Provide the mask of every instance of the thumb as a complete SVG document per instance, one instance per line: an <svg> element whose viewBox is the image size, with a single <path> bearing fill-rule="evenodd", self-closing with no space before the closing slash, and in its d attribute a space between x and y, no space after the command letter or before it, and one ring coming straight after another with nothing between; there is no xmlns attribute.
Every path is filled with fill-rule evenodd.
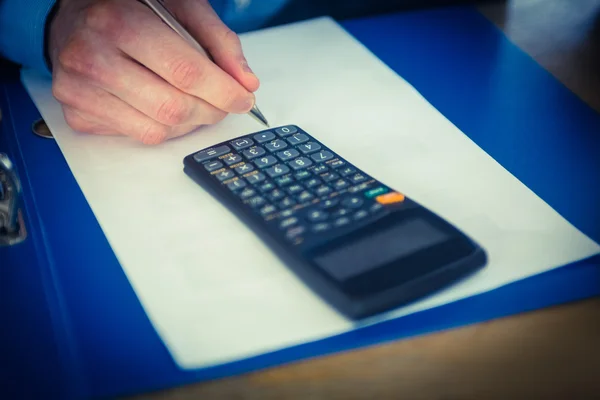
<svg viewBox="0 0 600 400"><path fill-rule="evenodd" d="M217 65L235 79L249 91L253 92L257 90L260 84L258 79L249 66L243 52L239 37L223 23L207 0L173 0L168 2L169 9L189 32L209 54Z"/></svg>

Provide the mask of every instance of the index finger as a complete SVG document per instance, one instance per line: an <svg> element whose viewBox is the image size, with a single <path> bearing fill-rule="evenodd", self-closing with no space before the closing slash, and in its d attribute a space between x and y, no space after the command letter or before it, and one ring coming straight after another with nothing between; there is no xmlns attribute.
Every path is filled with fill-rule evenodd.
<svg viewBox="0 0 600 400"><path fill-rule="evenodd" d="M124 53L161 77L172 85L189 94L200 98L222 110L233 113L246 113L254 106L254 96L232 77L209 59L197 51L155 15L153 11L140 3L118 3L127 9L120 10L125 14L117 15L115 10L101 10L93 20L95 25L102 27L110 26L109 32L103 32L116 41L116 46ZM116 26L115 20L120 21Z"/></svg>

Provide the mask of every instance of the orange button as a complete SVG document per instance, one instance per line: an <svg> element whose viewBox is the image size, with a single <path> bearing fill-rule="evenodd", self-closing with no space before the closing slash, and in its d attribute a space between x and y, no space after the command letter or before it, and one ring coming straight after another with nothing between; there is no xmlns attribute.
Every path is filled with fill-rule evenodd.
<svg viewBox="0 0 600 400"><path fill-rule="evenodd" d="M390 204L402 202L404 201L405 197L403 194L396 192L392 192L376 197L376 201L380 203L381 204Z"/></svg>

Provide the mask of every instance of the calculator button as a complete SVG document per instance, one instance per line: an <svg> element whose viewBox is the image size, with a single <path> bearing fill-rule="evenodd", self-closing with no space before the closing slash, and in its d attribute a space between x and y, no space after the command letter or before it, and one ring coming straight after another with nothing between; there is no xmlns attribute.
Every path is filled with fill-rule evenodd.
<svg viewBox="0 0 600 400"><path fill-rule="evenodd" d="M321 175L322 179L326 182L330 182L334 180L339 178L339 176L338 174L329 172Z"/></svg>
<svg viewBox="0 0 600 400"><path fill-rule="evenodd" d="M360 183L366 180L367 178L362 174L358 173L350 177L351 182L355 184L358 183Z"/></svg>
<svg viewBox="0 0 600 400"><path fill-rule="evenodd" d="M250 160L254 158L259 157L265 154L267 152L261 147L254 147L244 151L243 154L246 158Z"/></svg>
<svg viewBox="0 0 600 400"><path fill-rule="evenodd" d="M296 180L302 180L312 176L307 170L301 170L301 171L296 173L294 176Z"/></svg>
<svg viewBox="0 0 600 400"><path fill-rule="evenodd" d="M290 149L283 151L279 152L276 154L282 161L286 161L292 159L296 157L300 154L296 149Z"/></svg>
<svg viewBox="0 0 600 400"><path fill-rule="evenodd" d="M277 139L265 145L265 147L268 150L272 152L281 150L286 148L287 147L287 143L282 140L278 139Z"/></svg>
<svg viewBox="0 0 600 400"><path fill-rule="evenodd" d="M331 193L332 189L330 187L326 186L321 186L315 190L315 193L319 196L323 196L328 194Z"/></svg>
<svg viewBox="0 0 600 400"><path fill-rule="evenodd" d="M233 191L236 190L246 187L246 182L242 180L237 180L228 184L228 188Z"/></svg>
<svg viewBox="0 0 600 400"><path fill-rule="evenodd" d="M364 203L362 199L358 197L352 196L353 197L348 197L343 200L341 204L342 206L350 208L357 208L361 207L363 203Z"/></svg>
<svg viewBox="0 0 600 400"><path fill-rule="evenodd" d="M242 158L240 155L236 154L231 154L231 155L226 157L223 159L227 165L232 165L240 162L241 160L242 162Z"/></svg>
<svg viewBox="0 0 600 400"><path fill-rule="evenodd" d="M339 170L339 173L343 176L345 177L351 174L356 172L356 169L352 167L348 166Z"/></svg>
<svg viewBox="0 0 600 400"><path fill-rule="evenodd" d="M338 159L333 161L329 164L332 168L336 169L341 167L347 164L343 161Z"/></svg>
<svg viewBox="0 0 600 400"><path fill-rule="evenodd" d="M329 209L333 208L337 206L339 202L338 199L328 199L319 204L322 209Z"/></svg>
<svg viewBox="0 0 600 400"><path fill-rule="evenodd" d="M275 165L275 166L266 170L266 173L272 178L274 178L285 174L289 172L291 170L285 165Z"/></svg>
<svg viewBox="0 0 600 400"><path fill-rule="evenodd" d="M193 156L194 160L198 162L202 162L211 159L228 153L231 151L229 147L225 145L217 147L199 151Z"/></svg>
<svg viewBox="0 0 600 400"><path fill-rule="evenodd" d="M296 227L289 229L286 233L286 239L290 240L294 240L295 239L303 233L304 233L305 229L303 226L296 226Z"/></svg>
<svg viewBox="0 0 600 400"><path fill-rule="evenodd" d="M220 168L223 167L223 163L222 163L219 161L214 161L212 162L211 162L204 164L204 166L207 171L211 172Z"/></svg>
<svg viewBox="0 0 600 400"><path fill-rule="evenodd" d="M260 168L264 168L273 165L277 163L277 159L275 157L271 156L265 156L267 157L262 157L254 161L255 165Z"/></svg>
<svg viewBox="0 0 600 400"><path fill-rule="evenodd" d="M269 131L265 132L255 135L254 138L258 143L263 143L272 140L276 138L275 134Z"/></svg>
<svg viewBox="0 0 600 400"><path fill-rule="evenodd" d="M324 173L324 172L328 171L328 167L325 165L319 165L312 169L313 173L318 174Z"/></svg>
<svg viewBox="0 0 600 400"><path fill-rule="evenodd" d="M247 138L242 138L244 139L238 139L231 142L231 143L235 150L241 150L245 148L249 147L255 143L251 139Z"/></svg>
<svg viewBox="0 0 600 400"><path fill-rule="evenodd" d="M269 196L270 200L275 201L279 200L285 197L287 195L282 190L276 189L269 194Z"/></svg>
<svg viewBox="0 0 600 400"><path fill-rule="evenodd" d="M302 157L300 157L290 162L289 164L294 170L298 170L309 167L312 163L308 158Z"/></svg>
<svg viewBox="0 0 600 400"><path fill-rule="evenodd" d="M336 190L340 190L345 188L350 185L345 181L342 179L340 179L334 183L334 187Z"/></svg>
<svg viewBox="0 0 600 400"><path fill-rule="evenodd" d="M321 146L317 143L313 142L309 142L296 147L304 154L308 154L312 153L321 149Z"/></svg>
<svg viewBox="0 0 600 400"><path fill-rule="evenodd" d="M283 177L282 177L275 179L276 184L281 187L286 186L294 182L293 178L289 176L285 176Z"/></svg>
<svg viewBox="0 0 600 400"><path fill-rule="evenodd" d="M239 174L241 175L252 171L254 170L254 166L251 164L245 164L235 168L235 171Z"/></svg>
<svg viewBox="0 0 600 400"><path fill-rule="evenodd" d="M344 208L340 208L331 215L335 218L336 218L349 215L350 213L350 211L349 210Z"/></svg>
<svg viewBox="0 0 600 400"><path fill-rule="evenodd" d="M402 202L405 200L405 196L399 193L395 192L391 192L391 193L384 194L377 197L375 199L378 203L383 204L391 204L395 203Z"/></svg>
<svg viewBox="0 0 600 400"><path fill-rule="evenodd" d="M325 150L311 155L311 158L316 162L324 162L329 160L333 158L335 156L330 152Z"/></svg>
<svg viewBox="0 0 600 400"><path fill-rule="evenodd" d="M309 137L307 135L299 133L297 133L287 139L288 142L292 145L296 145L301 144L308 141L309 139Z"/></svg>
<svg viewBox="0 0 600 400"><path fill-rule="evenodd" d="M256 193L256 191L250 188L246 188L239 194L242 199L247 199L255 195Z"/></svg>
<svg viewBox="0 0 600 400"><path fill-rule="evenodd" d="M232 170L226 170L216 174L217 178L221 181L232 178L236 175L234 173Z"/></svg>
<svg viewBox="0 0 600 400"><path fill-rule="evenodd" d="M297 128L293 126L286 126L284 127L278 128L274 131L280 136L283 137L291 135L297 132Z"/></svg>
<svg viewBox="0 0 600 400"><path fill-rule="evenodd" d="M266 178L267 177L263 174L261 173L257 173L247 177L246 179L250 184L254 184L259 183L265 180Z"/></svg>
<svg viewBox="0 0 600 400"><path fill-rule="evenodd" d="M373 198L378 196L387 192L387 189L384 187L379 187L367 191L364 193L367 198Z"/></svg>
<svg viewBox="0 0 600 400"><path fill-rule="evenodd" d="M315 233L319 233L327 231L329 228L330 230L330 224L328 223L322 222L313 225L311 230Z"/></svg>
<svg viewBox="0 0 600 400"><path fill-rule="evenodd" d="M376 203L372 205L369 210L371 213L375 213L379 211L383 210L383 205L379 204L380 203Z"/></svg>
<svg viewBox="0 0 600 400"><path fill-rule="evenodd" d="M303 184L308 188L311 188L320 184L322 182L317 178L312 178L310 179Z"/></svg>
<svg viewBox="0 0 600 400"><path fill-rule="evenodd" d="M294 214L294 210L293 209L289 209L281 212L280 215L282 218L286 218L292 216Z"/></svg>
<svg viewBox="0 0 600 400"><path fill-rule="evenodd" d="M264 198L260 196L257 196L250 199L249 200L249 204L253 207L259 207L265 204L266 202Z"/></svg>
<svg viewBox="0 0 600 400"><path fill-rule="evenodd" d="M301 192L303 189L303 187L302 186L298 184L293 184L295 185L288 186L287 191L289 194L293 194Z"/></svg>
<svg viewBox="0 0 600 400"><path fill-rule="evenodd" d="M334 221L334 225L337 227L340 227L346 225L350 222L350 219L346 217L341 217Z"/></svg>
<svg viewBox="0 0 600 400"><path fill-rule="evenodd" d="M297 198L298 202L301 203L303 203L312 200L314 197L311 193L307 191L304 191L298 195Z"/></svg>
<svg viewBox="0 0 600 400"><path fill-rule="evenodd" d="M268 192L272 190L276 187L274 183L270 182L265 182L267 183L263 183L259 188L260 191L264 193L264 192Z"/></svg>
<svg viewBox="0 0 600 400"><path fill-rule="evenodd" d="M294 217L289 217L284 219L280 222L279 226L281 229L285 229L289 228L298 223L298 218Z"/></svg>
<svg viewBox="0 0 600 400"><path fill-rule="evenodd" d="M260 211L261 215L266 216L270 214L271 214L277 210L276 207L270 204L269 204L260 209Z"/></svg>
<svg viewBox="0 0 600 400"><path fill-rule="evenodd" d="M286 209L291 207L295 205L296 203L292 198L288 197L285 198L279 203L279 207L283 209Z"/></svg>
<svg viewBox="0 0 600 400"><path fill-rule="evenodd" d="M353 217L355 220L359 220L364 218L368 216L368 212L364 210L360 210L355 213Z"/></svg>
<svg viewBox="0 0 600 400"><path fill-rule="evenodd" d="M312 222L319 222L326 221L328 217L329 216L327 212L319 210L311 210L307 215L307 219Z"/></svg>

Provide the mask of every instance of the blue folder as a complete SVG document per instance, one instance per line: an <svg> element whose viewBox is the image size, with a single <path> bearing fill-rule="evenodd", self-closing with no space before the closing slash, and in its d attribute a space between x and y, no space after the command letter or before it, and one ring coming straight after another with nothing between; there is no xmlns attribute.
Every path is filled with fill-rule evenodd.
<svg viewBox="0 0 600 400"><path fill-rule="evenodd" d="M0 150L10 154L23 181L25 218L29 235L27 241L12 248L0 248L0 336L1 398L83 398L125 395L234 375L321 355L478 322L600 295L600 258L595 257L444 306L341 335L224 365L200 370L179 370L151 325L55 142L31 135L31 124L41 116L14 74L1 79L0 106L4 112L0 137ZM600 243L600 116L504 36L498 29L471 7L454 7L345 21L341 24L385 63L415 86L434 106L484 150L584 233Z"/></svg>

